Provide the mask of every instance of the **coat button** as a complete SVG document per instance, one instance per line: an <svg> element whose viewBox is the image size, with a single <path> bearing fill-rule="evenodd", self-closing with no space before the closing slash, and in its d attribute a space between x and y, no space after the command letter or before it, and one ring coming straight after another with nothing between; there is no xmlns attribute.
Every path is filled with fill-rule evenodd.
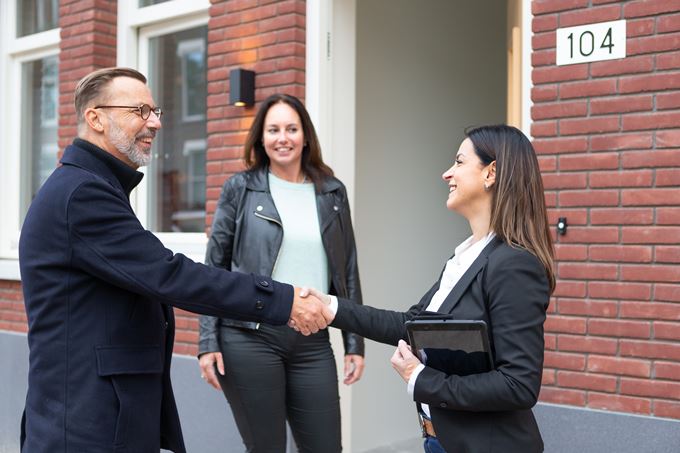
<svg viewBox="0 0 680 453"><path fill-rule="evenodd" d="M166 329L167 331L168 325L169 325L167 321L164 323L164 329Z"/></svg>
<svg viewBox="0 0 680 453"><path fill-rule="evenodd" d="M256 208L257 211L260 212L263 210L263 206L259 205Z"/></svg>
<svg viewBox="0 0 680 453"><path fill-rule="evenodd" d="M339 209L340 208L336 205L333 207L334 211L338 211Z"/></svg>
<svg viewBox="0 0 680 453"><path fill-rule="evenodd" d="M255 304L255 309L260 310L264 308L264 305L262 301L258 300Z"/></svg>
<svg viewBox="0 0 680 453"><path fill-rule="evenodd" d="M267 287L269 286L269 282L264 280L260 282L260 285L263 287Z"/></svg>
<svg viewBox="0 0 680 453"><path fill-rule="evenodd" d="M447 406L448 406L446 402L441 402L439 405L439 407L443 408L447 408Z"/></svg>

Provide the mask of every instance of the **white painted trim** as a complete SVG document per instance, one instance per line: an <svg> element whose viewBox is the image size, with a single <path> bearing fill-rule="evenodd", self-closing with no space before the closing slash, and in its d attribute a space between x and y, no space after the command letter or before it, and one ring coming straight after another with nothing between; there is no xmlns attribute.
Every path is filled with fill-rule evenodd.
<svg viewBox="0 0 680 453"><path fill-rule="evenodd" d="M337 177L343 181L347 188L350 205L354 206L355 156L355 52L356 32L355 28L356 0L320 0L306 2L306 107L315 126L321 145L325 162L332 167ZM352 388L341 384L339 388L342 417L342 436L344 450L348 453L352 452ZM336 359L336 364L339 377L344 373L344 349L341 333L336 329L329 329L331 342Z"/></svg>
<svg viewBox="0 0 680 453"><path fill-rule="evenodd" d="M149 72L149 39L187 29L207 25L209 17L210 0L174 0L142 8L138 8L138 0L118 0L118 44L117 65L135 68L147 76ZM207 239L204 233L154 233L168 249L185 255L198 262L203 262L205 254ZM148 189L149 178L147 176L131 195L131 203L142 224L148 227ZM146 173L146 168L140 168L139 171Z"/></svg>
<svg viewBox="0 0 680 453"><path fill-rule="evenodd" d="M531 74L532 70L531 58L532 52L532 22L533 16L531 10L531 6L532 0L523 0L522 3L522 64L521 76L522 86L521 92L522 94L521 109L522 113L521 128L525 135L531 139L531 106L532 108L531 91L533 86Z"/></svg>
<svg viewBox="0 0 680 453"><path fill-rule="evenodd" d="M319 0L306 3L306 46L305 69L306 73L305 96L305 103L319 138L325 162L332 166L333 160L333 149L330 142L330 132L332 128L331 114L332 96L331 88L332 82L330 71L331 64L327 46L332 32L330 25L330 17L332 13L332 2L328 0Z"/></svg>
<svg viewBox="0 0 680 453"><path fill-rule="evenodd" d="M334 127L331 130L331 147L333 151L333 169L346 186L351 209L354 213L356 166L356 16L357 0L336 0L334 4L332 22L335 39L331 39L331 88L332 109L329 119Z"/></svg>
<svg viewBox="0 0 680 453"><path fill-rule="evenodd" d="M165 247L176 253L181 253L185 255L196 262L200 263L204 262L208 239L204 233L162 233L154 232L153 234L163 243Z"/></svg>
<svg viewBox="0 0 680 453"><path fill-rule="evenodd" d="M209 12L210 5L210 0L175 0L141 8L137 7L138 1L136 0L128 1L133 10L137 10L129 18L128 27L143 27L149 25L192 15L202 15Z"/></svg>
<svg viewBox="0 0 680 453"><path fill-rule="evenodd" d="M49 53L53 53L53 49L56 45L57 49L60 41L60 28L58 28L14 39L10 46L10 54L13 56L19 57L25 54L30 54L32 59L36 59L32 56L38 52L43 50Z"/></svg>
<svg viewBox="0 0 680 453"><path fill-rule="evenodd" d="M20 274L19 263L18 259L0 259L0 280L21 281Z"/></svg>
<svg viewBox="0 0 680 453"><path fill-rule="evenodd" d="M55 29L16 38L16 1L0 1L0 99L4 100L0 106L0 146L5 152L0 153L0 193L12 195L0 198L0 210L2 217L0 224L0 258L8 258L14 261L18 256L18 244L21 210L21 192L24 187L21 170L21 134L16 131L21 131L22 81L22 64L59 54L60 29ZM8 271L6 262L0 270L0 278L4 275L18 279L18 268Z"/></svg>

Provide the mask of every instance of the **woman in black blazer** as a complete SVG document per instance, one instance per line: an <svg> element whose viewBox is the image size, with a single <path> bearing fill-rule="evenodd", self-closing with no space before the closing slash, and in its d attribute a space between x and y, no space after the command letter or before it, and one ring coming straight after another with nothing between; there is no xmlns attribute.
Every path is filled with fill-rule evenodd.
<svg viewBox="0 0 680 453"><path fill-rule="evenodd" d="M337 314L331 325L383 343L398 345L392 360L393 366L409 385L409 389L423 417L426 452L447 451L451 453L509 452L528 453L543 451L543 442L531 409L537 401L541 383L544 350L543 327L550 296L555 284L552 243L547 218L542 182L535 151L526 136L514 127L499 125L469 130L456 155L454 165L442 175L449 188L447 208L464 216L469 222L473 235L459 246L435 284L418 303L404 313L357 305L348 300L325 297ZM421 363L404 341L406 334L404 323L426 310L452 315L456 319L483 320L488 324L494 367L490 372L465 375L433 368Z"/></svg>

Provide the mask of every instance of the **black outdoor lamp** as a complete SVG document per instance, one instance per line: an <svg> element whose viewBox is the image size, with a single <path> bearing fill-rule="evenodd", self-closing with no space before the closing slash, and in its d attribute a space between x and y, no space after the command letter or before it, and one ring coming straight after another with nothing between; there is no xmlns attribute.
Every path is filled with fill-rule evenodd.
<svg viewBox="0 0 680 453"><path fill-rule="evenodd" d="M230 70L230 104L237 106L252 106L255 102L255 73L256 72L240 68Z"/></svg>

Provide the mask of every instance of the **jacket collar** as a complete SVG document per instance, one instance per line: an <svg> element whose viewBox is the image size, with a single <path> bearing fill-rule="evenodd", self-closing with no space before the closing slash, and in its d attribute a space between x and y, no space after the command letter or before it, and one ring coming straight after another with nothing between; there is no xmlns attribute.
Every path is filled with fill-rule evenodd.
<svg viewBox="0 0 680 453"><path fill-rule="evenodd" d="M502 241L497 235L485 247L475 261L470 266L468 269L461 277L444 301L438 311L440 313L450 313L458 302L476 276L484 267L487 263L488 257Z"/></svg>
<svg viewBox="0 0 680 453"><path fill-rule="evenodd" d="M83 139L76 138L73 143L66 148L60 162L65 165L73 165L91 171L96 174L103 177L121 188L129 198L130 193L141 181L144 175L130 167L126 164L99 147Z"/></svg>
<svg viewBox="0 0 680 453"><path fill-rule="evenodd" d="M246 185L249 190L266 192L270 192L268 179L269 167L259 168L261 169L250 170L246 172ZM338 190L341 186L340 181L334 177L325 177L316 188L320 193L326 193Z"/></svg>

